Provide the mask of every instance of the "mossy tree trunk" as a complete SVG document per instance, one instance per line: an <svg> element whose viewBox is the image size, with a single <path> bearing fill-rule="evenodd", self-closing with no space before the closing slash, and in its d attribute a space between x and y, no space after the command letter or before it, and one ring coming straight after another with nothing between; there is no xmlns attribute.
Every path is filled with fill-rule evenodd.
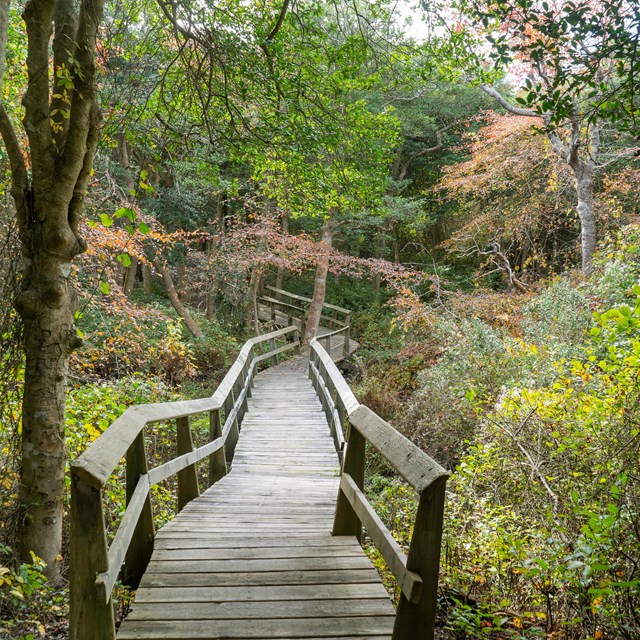
<svg viewBox="0 0 640 640"><path fill-rule="evenodd" d="M95 63L96 35L105 0L28 0L23 14L28 40L27 58L28 86L23 101L25 112L23 123L29 147L22 147L13 122L2 104L0 108L0 132L10 161L12 176L11 193L15 203L24 266L21 290L14 303L24 323L25 377L22 417L22 452L20 494L19 499L24 512L18 533L20 556L29 561L31 550L47 563L47 574L54 579L60 572L63 515L65 455L65 398L69 355L82 344L75 330L76 293L70 277L72 260L87 248L79 232L80 214L97 144L99 115L95 89ZM8 11L9 2L5 2L0 12ZM5 24L2 38L7 39Z"/></svg>

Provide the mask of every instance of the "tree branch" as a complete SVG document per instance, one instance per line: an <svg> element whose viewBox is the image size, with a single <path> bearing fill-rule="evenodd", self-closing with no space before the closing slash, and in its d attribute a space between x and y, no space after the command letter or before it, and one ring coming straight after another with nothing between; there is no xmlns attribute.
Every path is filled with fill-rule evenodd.
<svg viewBox="0 0 640 640"><path fill-rule="evenodd" d="M279 31L283 23L287 13L290 2L290 0L284 0L282 5L281 10L275 25L270 32L265 41L268 42L272 41Z"/></svg>
<svg viewBox="0 0 640 640"><path fill-rule="evenodd" d="M481 83L480 87L486 94L492 97L505 109L509 112L515 115L530 117L542 117L541 115L532 110L523 108L517 107L508 102L495 88Z"/></svg>
<svg viewBox="0 0 640 640"><path fill-rule="evenodd" d="M435 132L436 140L436 144L430 147L424 149L412 155L401 165L397 175L396 180L400 181L404 180L408 171L410 165L414 160L427 154L441 149L444 145L443 134L457 124L457 120L445 126ZM423 136L406 136L407 139L418 142L428 142L427 138Z"/></svg>
<svg viewBox="0 0 640 640"><path fill-rule="evenodd" d="M96 96L95 83L95 57L97 30L103 13L104 0L83 0L80 9L77 34L77 64L78 68L74 74L75 89L72 101L68 135L58 165L58 177L69 191L70 201L81 175L89 145L89 140L94 133L92 129L97 126L95 107Z"/></svg>
<svg viewBox="0 0 640 640"><path fill-rule="evenodd" d="M56 146L62 148L69 126L70 119L64 115L69 109L71 98L70 91L63 86L64 77L59 78L57 74L66 72L71 75L73 71L73 61L75 57L77 48L78 17L74 0L57 0L54 17L55 23L55 30L53 44L54 71L53 92L50 108L51 120L55 122L53 135Z"/></svg>
<svg viewBox="0 0 640 640"><path fill-rule="evenodd" d="M28 85L23 101L25 110L24 125L28 138L33 171L34 184L45 184L50 181L54 173L54 161L51 130L49 118L49 97L50 89L49 66L49 44L55 4L55 0L29 0L26 5L23 16L27 28L28 44L27 64L28 78Z"/></svg>

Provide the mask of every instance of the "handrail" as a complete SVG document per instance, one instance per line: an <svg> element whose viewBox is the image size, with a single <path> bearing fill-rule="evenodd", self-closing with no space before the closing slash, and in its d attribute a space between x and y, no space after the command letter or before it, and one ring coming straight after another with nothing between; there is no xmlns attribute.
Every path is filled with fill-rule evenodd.
<svg viewBox="0 0 640 640"><path fill-rule="evenodd" d="M450 476L445 469L366 406L359 404L352 391L333 361L318 339L314 339L310 345L309 375L323 406L342 465L340 485L332 535L353 535L361 539L363 525L400 585L401 592L392 640L433 639L434 631L446 480ZM366 441L382 455L393 468L418 492L420 499L408 555L406 556L376 513L364 494L365 457ZM347 419L350 425L347 441L343 436Z"/></svg>
<svg viewBox="0 0 640 640"><path fill-rule="evenodd" d="M145 570L153 550L154 528L150 497L150 487L178 473L178 509L199 495L196 463L209 457L209 482L210 486L227 473L227 464L231 462L253 382L256 365L268 359L274 364L278 364L279 354L300 346L300 330L293 325L247 341L212 397L187 401L149 404L130 407L71 464L71 603L70 640L115 640L115 627L111 593L123 564L125 568L124 582L136 587ZM127 475L127 507L111 545L107 546L102 496L104 485L125 455ZM143 428L150 423L174 419L177 426L177 455L169 461L148 471ZM210 417L210 442L194 450L189 421L191 416L208 412ZM276 348L276 339L293 337L293 341ZM268 352L261 354L254 353L256 346L268 345ZM225 422L221 422L221 409L224 413Z"/></svg>
<svg viewBox="0 0 640 640"><path fill-rule="evenodd" d="M327 314L322 314L320 319L331 324L340 327L345 327L350 325L352 312L348 309L324 302L322 309L327 310ZM292 293L269 285L265 288L273 292L278 296L285 296L293 300L304 303L308 307L312 302L311 298ZM288 304L278 300L283 305ZM272 305L273 303L267 301L267 304ZM273 313L273 305L272 307L272 315ZM308 310L305 307L304 311Z"/></svg>
<svg viewBox="0 0 640 640"><path fill-rule="evenodd" d="M321 335L317 335L315 339L320 343L325 342L324 348L330 355L332 349L331 344L331 340L334 336L343 335L342 358L348 358L350 353L350 325L346 325L341 328Z"/></svg>
<svg viewBox="0 0 640 640"><path fill-rule="evenodd" d="M276 293L287 296L293 299L306 302L312 302L311 298L291 293L287 291L274 287L270 285L267 285L266 288ZM338 312L347 315L351 314L351 310L335 305L328 303L324 303L323 306L327 308Z"/></svg>

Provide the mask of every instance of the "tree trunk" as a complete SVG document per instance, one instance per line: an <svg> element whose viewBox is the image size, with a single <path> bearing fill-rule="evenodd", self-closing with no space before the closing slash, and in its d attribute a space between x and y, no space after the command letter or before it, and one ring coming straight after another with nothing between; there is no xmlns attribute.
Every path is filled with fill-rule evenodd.
<svg viewBox="0 0 640 640"><path fill-rule="evenodd" d="M136 184L130 170L130 160L129 145L127 140L126 133L122 132L118 135L118 145L114 151L117 162L123 170L124 174L124 180L127 193L127 203L131 204L135 198L134 194ZM138 257L131 255L131 264L127 267L118 264L118 273L122 283L122 289L125 296L130 297L134 288L138 265ZM117 222L118 225L124 225L124 219Z"/></svg>
<svg viewBox="0 0 640 640"><path fill-rule="evenodd" d="M380 233L375 240L375 256L378 260L384 258L385 240L384 234ZM381 281L381 273L379 267L375 272L373 285L374 297L376 303L380 303Z"/></svg>
<svg viewBox="0 0 640 640"><path fill-rule="evenodd" d="M46 573L51 579L59 576L61 561L65 461L65 396L69 355L82 344L73 325L78 302L70 279L73 259L87 249L79 230L80 217L97 144L99 114L95 89L95 64L96 36L104 5L104 0L70 0L42 1L30 0L24 4L23 18L28 38L26 66L28 82L22 101L24 108L23 126L29 144L24 144L2 104L2 88L0 80L0 132L11 169L11 192L15 205L24 266L21 290L14 303L24 323L25 377L22 410L22 456L19 500L24 512L17 532L21 559L31 562L31 550L47 564ZM73 90L51 93L50 69L69 69ZM10 2L0 4L0 51L4 50L7 35L5 19ZM4 72L4 56L0 57L0 79Z"/></svg>
<svg viewBox="0 0 640 640"><path fill-rule="evenodd" d="M187 271L185 263L179 263L176 265L177 281L177 290L179 298L182 302L188 302L190 297L190 293L187 284Z"/></svg>
<svg viewBox="0 0 640 640"><path fill-rule="evenodd" d="M319 260L316 270L314 288L311 304L309 308L303 345L307 348L313 338L317 335L326 294L326 285L330 262L330 258L329 254L333 244L333 238L336 226L336 221L330 217L327 218L323 227L323 232L322 241L325 251Z"/></svg>
<svg viewBox="0 0 640 640"><path fill-rule="evenodd" d="M283 287L285 271L283 267L279 266L277 270L276 280L275 287L278 289L282 289ZM289 231L289 221L287 213L285 212L282 217L281 223L282 227L282 231L283 235L287 235ZM277 299L280 299L280 294L277 294Z"/></svg>
<svg viewBox="0 0 640 640"><path fill-rule="evenodd" d="M205 316L207 320L214 321L216 318L216 310L215 301L217 286L212 285L210 289L206 294L206 307Z"/></svg>
<svg viewBox="0 0 640 640"><path fill-rule="evenodd" d="M130 255L131 263L127 269L125 270L123 282L123 292L127 297L131 296L135 283L137 272L139 260L137 256Z"/></svg>
<svg viewBox="0 0 640 640"><path fill-rule="evenodd" d="M143 291L145 296L150 296L152 292L152 274L150 265L145 261L142 266Z"/></svg>
<svg viewBox="0 0 640 640"><path fill-rule="evenodd" d="M69 354L83 343L76 335L73 316L77 308L76 297L63 261L44 251L35 253L33 265L24 283L24 287L15 304L24 321L25 378L22 409L22 459L19 503L24 509L19 535L19 552L21 559L31 562L31 550L47 564L46 574L55 578L60 572L62 545L63 510L65 492L64 474L66 461L65 438L65 400Z"/></svg>
<svg viewBox="0 0 640 640"><path fill-rule="evenodd" d="M263 268L254 267L252 270L249 288L249 303L247 306L245 318L245 324L248 332L253 331L254 335L260 335L260 325L258 301L257 299L263 272Z"/></svg>
<svg viewBox="0 0 640 640"><path fill-rule="evenodd" d="M393 247L393 259L396 264L400 264L400 251L398 222L394 220L391 223L392 243Z"/></svg>
<svg viewBox="0 0 640 640"><path fill-rule="evenodd" d="M593 165L580 159L571 164L574 174L577 199L577 210L581 225L581 236L582 270L589 275L593 270L593 259L596 247L597 233L597 228L594 209L593 176Z"/></svg>
<svg viewBox="0 0 640 640"><path fill-rule="evenodd" d="M194 337L203 338L204 334L187 309L180 301L176 290L168 267L161 264L157 259L154 263L155 268L159 272L163 279L170 302L187 327Z"/></svg>

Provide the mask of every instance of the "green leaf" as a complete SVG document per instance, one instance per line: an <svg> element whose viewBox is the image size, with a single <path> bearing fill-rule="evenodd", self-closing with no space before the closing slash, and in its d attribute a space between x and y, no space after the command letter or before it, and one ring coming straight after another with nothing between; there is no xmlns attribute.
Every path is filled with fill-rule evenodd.
<svg viewBox="0 0 640 640"><path fill-rule="evenodd" d="M131 222L135 222L136 214L132 209L125 207L120 208L114 213L114 217L116 218L127 217Z"/></svg>
<svg viewBox="0 0 640 640"><path fill-rule="evenodd" d="M108 227L112 226L113 224L113 219L108 215L103 213L99 215L100 220L103 226Z"/></svg>
<svg viewBox="0 0 640 640"><path fill-rule="evenodd" d="M125 267L129 267L130 266L132 262L130 257L128 253L122 253L117 255L117 261Z"/></svg>
<svg viewBox="0 0 640 640"><path fill-rule="evenodd" d="M147 224L143 223L138 224L138 231L143 234L149 234L150 232L150 228Z"/></svg>
<svg viewBox="0 0 640 640"><path fill-rule="evenodd" d="M103 294L108 295L110 292L110 287L108 283L104 281L100 281L100 289Z"/></svg>

